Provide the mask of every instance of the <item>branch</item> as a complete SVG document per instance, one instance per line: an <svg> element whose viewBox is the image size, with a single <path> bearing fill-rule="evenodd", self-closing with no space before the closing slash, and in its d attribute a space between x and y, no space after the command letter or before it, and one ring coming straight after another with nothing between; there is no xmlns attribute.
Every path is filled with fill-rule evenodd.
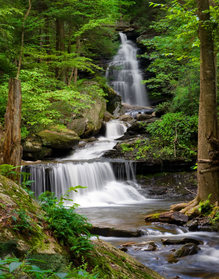
<svg viewBox="0 0 219 279"><path fill-rule="evenodd" d="M25 22L30 12L31 8L31 0L29 0L29 6L27 11L24 17L22 28L21 40L21 44L20 53L18 67L16 78L17 79L19 79L20 72L21 68L22 60L24 45L24 32Z"/></svg>

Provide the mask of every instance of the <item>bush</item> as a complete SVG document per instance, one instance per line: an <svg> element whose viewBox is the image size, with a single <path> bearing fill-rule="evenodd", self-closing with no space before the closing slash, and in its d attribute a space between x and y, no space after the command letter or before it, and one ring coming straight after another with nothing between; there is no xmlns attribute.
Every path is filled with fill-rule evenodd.
<svg viewBox="0 0 219 279"><path fill-rule="evenodd" d="M187 116L181 113L167 113L161 117L161 120L158 120L153 123L149 124L147 128L147 132L149 132L152 138L152 144L157 147L161 150L166 149L176 157L177 156L190 157L196 154L195 150L196 150L197 141L198 121L198 116Z"/></svg>
<svg viewBox="0 0 219 279"><path fill-rule="evenodd" d="M42 207L46 213L46 220L49 224L49 228L53 230L55 235L63 245L69 247L71 251L73 251L75 256L79 258L82 256L88 255L92 248L92 245L90 241L91 234L89 233L89 229L91 226L87 221L85 217L80 215L75 212L75 207L78 206L74 204L73 206L68 208L64 206L64 202L65 198L61 198L60 202L55 196L54 193L45 192L40 195L39 199Z"/></svg>

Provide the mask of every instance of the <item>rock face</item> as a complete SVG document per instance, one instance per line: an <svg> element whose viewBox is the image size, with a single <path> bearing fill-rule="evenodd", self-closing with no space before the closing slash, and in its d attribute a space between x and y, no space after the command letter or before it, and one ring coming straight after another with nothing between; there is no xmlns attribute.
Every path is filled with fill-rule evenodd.
<svg viewBox="0 0 219 279"><path fill-rule="evenodd" d="M66 129L58 131L56 130L45 130L38 133L38 136L41 138L43 147L44 146L47 147L54 149L70 149L79 142L79 138L76 132Z"/></svg>
<svg viewBox="0 0 219 279"><path fill-rule="evenodd" d="M106 112L106 101L102 99L95 99L94 104L92 104L90 108L85 110L79 115L77 115L77 119L73 117L71 121L68 123L67 128L72 130L76 132L80 137L84 138L98 134L102 126L104 117Z"/></svg>
<svg viewBox="0 0 219 279"><path fill-rule="evenodd" d="M37 136L27 138L25 142L23 144L23 158L29 160L40 160L51 156L56 153L57 150L68 150L72 149L75 145L77 145L80 139L76 132L73 131L65 128L59 129L61 128L55 127L54 128L50 130L46 130L39 132Z"/></svg>
<svg viewBox="0 0 219 279"><path fill-rule="evenodd" d="M65 253L63 249L55 239L48 233L47 229L43 224L44 213L36 202L32 200L26 192L14 182L0 175L0 243L0 247L1 256L6 254L9 255L13 254L18 255L25 255L30 249L34 253L38 253L48 255L48 254L52 255L57 254L64 255ZM7 247L10 248L7 252Z"/></svg>
<svg viewBox="0 0 219 279"><path fill-rule="evenodd" d="M107 103L107 111L111 112L110 113L115 115L119 113L122 107L121 102L121 96L118 95L112 88L107 86L107 87L104 88L105 93L107 94L106 98L108 102Z"/></svg>

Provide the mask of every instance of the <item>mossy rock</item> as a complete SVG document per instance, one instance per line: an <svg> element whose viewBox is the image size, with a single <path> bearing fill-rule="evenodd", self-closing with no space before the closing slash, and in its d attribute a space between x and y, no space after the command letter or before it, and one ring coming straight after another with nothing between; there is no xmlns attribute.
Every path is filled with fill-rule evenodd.
<svg viewBox="0 0 219 279"><path fill-rule="evenodd" d="M37 202L32 199L21 187L11 180L1 175L0 176L0 242L5 243L5 242L9 243L15 241L16 243L16 250L21 254L26 254L30 250L38 253L53 254L63 254L65 251L51 234L47 228L44 219L45 214Z"/></svg>
<svg viewBox="0 0 219 279"><path fill-rule="evenodd" d="M73 131L68 129L62 129L64 130L56 129L58 130L52 129L54 130L44 130L38 133L38 136L41 138L43 146L49 147L55 149L71 149L74 145L78 144L78 143L80 139L76 132Z"/></svg>
<svg viewBox="0 0 219 279"><path fill-rule="evenodd" d="M100 274L100 278L107 279L137 279L135 278L142 279L163 279L163 277L158 274L137 261L129 255L118 249L114 247L110 244L100 240L96 240L98 241L94 241L94 251L92 257L90 261L91 265L98 266L98 272L102 274Z"/></svg>

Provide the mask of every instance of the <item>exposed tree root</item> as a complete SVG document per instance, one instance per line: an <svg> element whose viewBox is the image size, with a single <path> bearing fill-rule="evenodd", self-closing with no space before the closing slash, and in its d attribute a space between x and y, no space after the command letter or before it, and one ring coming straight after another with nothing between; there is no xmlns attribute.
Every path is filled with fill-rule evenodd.
<svg viewBox="0 0 219 279"><path fill-rule="evenodd" d="M188 216L192 215L195 212L197 212L199 205L199 201L197 197L195 199L187 203L182 203L171 206L171 211L179 211L184 214Z"/></svg>

